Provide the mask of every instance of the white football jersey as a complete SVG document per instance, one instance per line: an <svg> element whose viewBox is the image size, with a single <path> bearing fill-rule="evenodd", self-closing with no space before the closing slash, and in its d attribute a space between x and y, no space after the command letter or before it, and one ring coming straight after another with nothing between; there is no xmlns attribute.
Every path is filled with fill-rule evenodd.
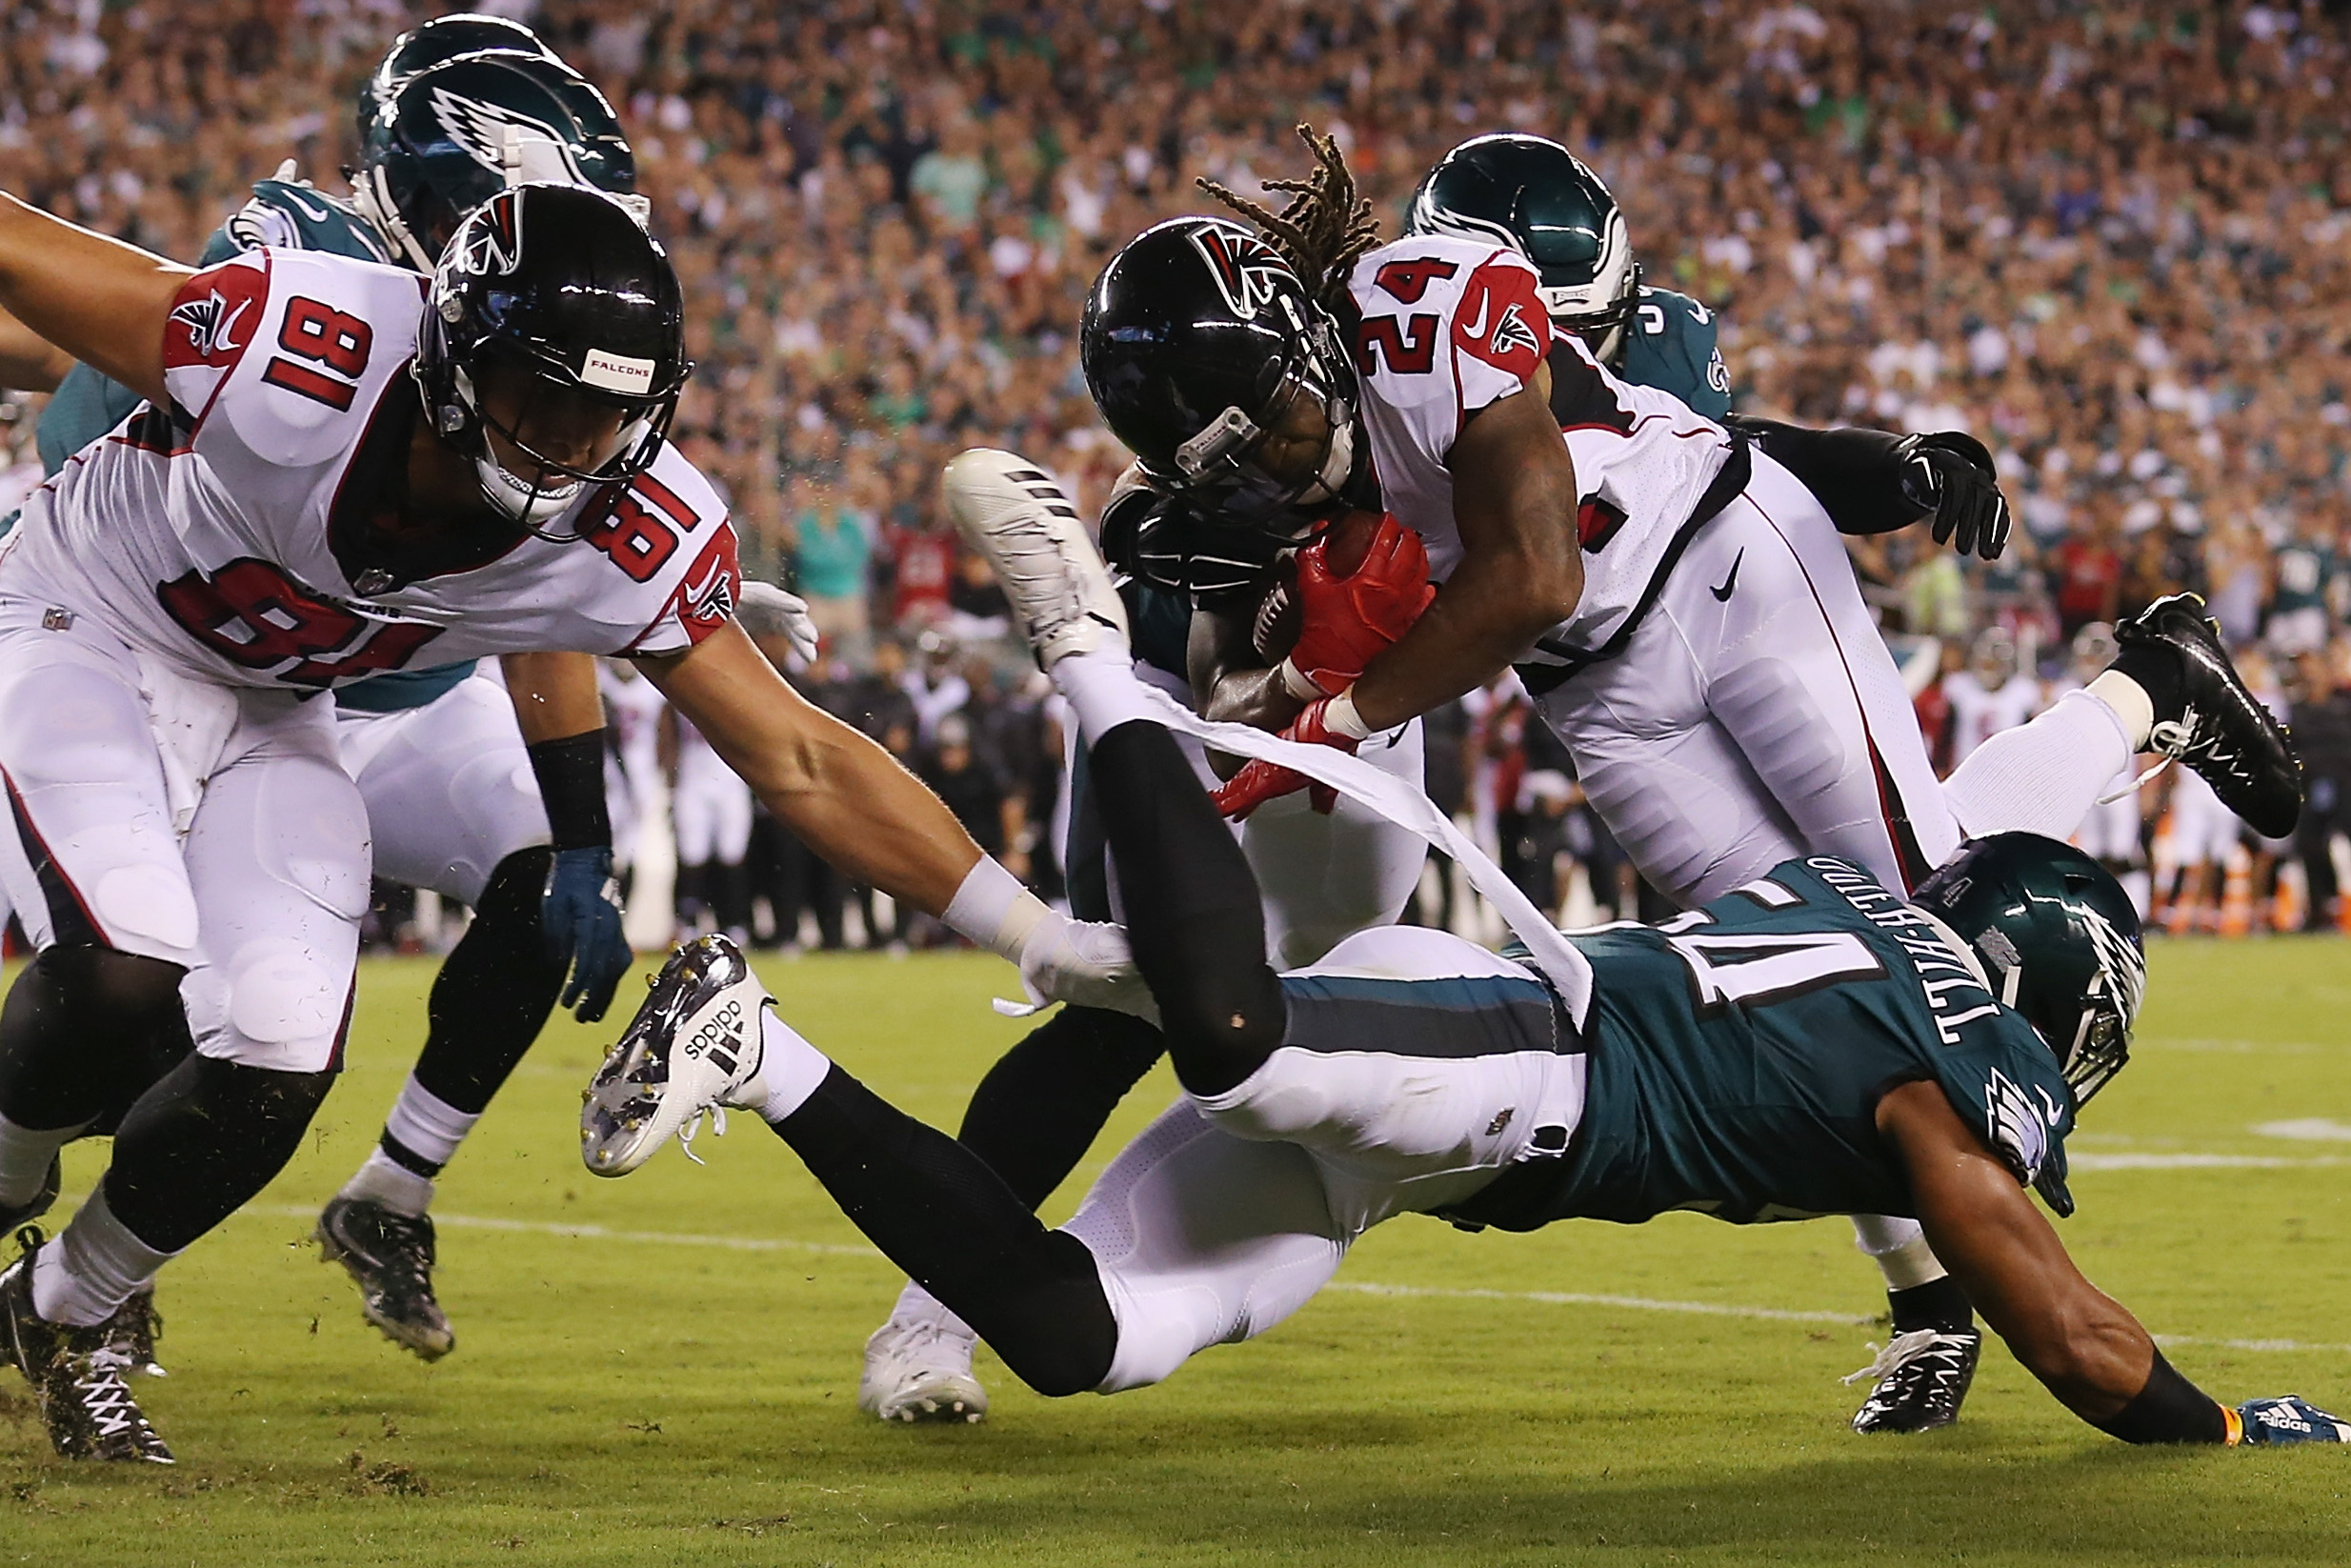
<svg viewBox="0 0 2351 1568"><path fill-rule="evenodd" d="M1349 287L1359 314L1356 359L1364 388L1363 415L1384 507L1425 540L1435 580L1445 581L1462 557L1447 459L1468 415L1524 390L1548 357L1553 377L1552 407L1563 429L1577 480L1585 587L1576 613L1541 641L1562 657L1598 649L1628 623L1667 561L1669 549L1732 450L1729 433L1666 392L1623 383L1600 366L1579 341L1554 332L1537 291L1538 273L1513 251L1478 242L1435 235L1408 237L1368 253L1354 269Z"/></svg>
<svg viewBox="0 0 2351 1568"><path fill-rule="evenodd" d="M163 350L170 408L146 406L74 458L28 500L20 525L0 547L0 594L98 616L121 636L203 682L308 692L382 673L534 650L657 654L685 651L731 618L739 579L735 540L723 504L706 479L672 446L629 485L591 486L551 528L583 537L559 545L515 532L512 547L481 565L404 581L372 561L371 526L405 493L409 445L422 406L409 371L427 280L412 272L319 252L250 251L188 280L170 314Z"/></svg>
<svg viewBox="0 0 2351 1568"><path fill-rule="evenodd" d="M1972 669L1961 669L1945 676L1942 685L1953 717L1953 762L1962 761L1995 734L2026 723L2043 707L2040 682L2019 673L1996 689L1987 689Z"/></svg>

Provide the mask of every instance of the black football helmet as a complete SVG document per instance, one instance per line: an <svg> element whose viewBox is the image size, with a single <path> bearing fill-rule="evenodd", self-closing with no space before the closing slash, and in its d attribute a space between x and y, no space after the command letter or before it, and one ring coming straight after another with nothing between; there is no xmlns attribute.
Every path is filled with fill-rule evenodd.
<svg viewBox="0 0 2351 1568"><path fill-rule="evenodd" d="M1542 299L1554 325L1583 335L1602 362L1614 362L1637 304L1640 273L1622 214L1606 185L1564 146L1536 135L1499 131L1476 137L1447 152L1423 180L1408 208L1407 231L1414 234L1444 234L1507 245L1538 270Z"/></svg>
<svg viewBox="0 0 2351 1568"><path fill-rule="evenodd" d="M430 271L460 221L496 191L524 182L573 183L609 190L642 219L644 203L633 196L634 164L608 107L599 125L585 128L569 106L579 89L602 98L559 62L493 51L462 55L428 68L404 81L371 124L357 169L351 171L354 205L385 234L395 256L420 271Z"/></svg>
<svg viewBox="0 0 2351 1568"><path fill-rule="evenodd" d="M527 25L495 15L463 12L439 16L397 35L374 71L361 84L355 108L358 145L366 147L373 121L407 81L427 69L461 55L488 51L556 59L554 53Z"/></svg>
<svg viewBox="0 0 2351 1568"><path fill-rule="evenodd" d="M2107 871L2074 847L2028 833L2008 833L1968 842L1915 891L1912 901L1956 932L1981 960L1993 991L2030 1022L2057 1056L2079 1107L2100 1091L2123 1066L2145 988L2145 964L2139 918L2127 894Z"/></svg>
<svg viewBox="0 0 2351 1568"><path fill-rule="evenodd" d="M1093 399L1109 427L1136 455L1151 487L1182 498L1193 514L1290 539L1302 538L1336 511L1376 504L1365 442L1358 424L1358 382L1340 331L1277 252L1247 229L1218 218L1186 217L1160 222L1120 249L1092 286L1080 327L1080 360ZM1263 465L1270 436L1295 426L1320 443L1315 454L1272 472Z"/></svg>
<svg viewBox="0 0 2351 1568"><path fill-rule="evenodd" d="M412 370L432 427L446 443L473 461L486 498L526 532L559 543L578 535L547 528L588 485L632 479L657 456L691 366L685 355L681 289L667 253L613 197L581 186L531 183L498 191L463 221L432 273ZM501 465L488 438L492 427L478 392L481 373L492 362L522 370L533 384L610 404L622 413L619 438L610 455L590 468L565 464L532 450L512 429L494 427L500 438L538 467L533 475L515 474Z"/></svg>

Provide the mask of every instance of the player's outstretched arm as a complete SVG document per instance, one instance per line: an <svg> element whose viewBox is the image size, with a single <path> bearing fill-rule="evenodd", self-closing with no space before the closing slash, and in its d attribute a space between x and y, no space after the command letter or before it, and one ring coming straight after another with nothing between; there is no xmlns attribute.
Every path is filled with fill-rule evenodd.
<svg viewBox="0 0 2351 1568"><path fill-rule="evenodd" d="M1471 414L1446 461L1454 480L1456 519L1465 554L1433 602L1397 642L1370 662L1351 691L1362 725L1374 733L1397 725L1479 685L1573 612L1583 590L1577 532L1577 486L1569 452L1548 405L1548 370L1538 370L1526 392L1502 398Z"/></svg>
<svg viewBox="0 0 2351 1568"><path fill-rule="evenodd" d="M74 363L71 356L47 341L12 316L0 312L0 385L20 391L46 392L54 391Z"/></svg>
<svg viewBox="0 0 2351 1568"><path fill-rule="evenodd" d="M192 270L52 216L11 196L0 192L0 306L39 337L157 403L165 401L163 348L166 326L175 294Z"/></svg>
<svg viewBox="0 0 2351 1568"><path fill-rule="evenodd" d="M639 660L640 668L786 825L820 855L852 877L940 918L954 930L1019 965L1034 1000L1053 999L1129 1011L1148 1010L1149 1000L1117 928L1075 921L1053 912L980 849L940 799L871 739L806 701L784 681L739 626L730 623L683 654Z"/></svg>
<svg viewBox="0 0 2351 1568"><path fill-rule="evenodd" d="M1921 1081L1903 1085L1883 1096L1877 1112L1878 1128L1900 1152L1928 1243L2019 1360L2075 1414L2112 1436L2133 1443L2351 1440L2351 1428L2290 1396L2229 1409L2199 1390L2164 1359L2148 1333L2126 1309L2092 1285L2076 1267L2051 1226L2002 1160L1956 1114L1939 1084Z"/></svg>
<svg viewBox="0 0 2351 1568"><path fill-rule="evenodd" d="M933 915L943 914L982 852L944 804L875 742L803 699L779 675L738 626L729 625L681 655L640 660L642 670L781 820L821 855L853 877Z"/></svg>

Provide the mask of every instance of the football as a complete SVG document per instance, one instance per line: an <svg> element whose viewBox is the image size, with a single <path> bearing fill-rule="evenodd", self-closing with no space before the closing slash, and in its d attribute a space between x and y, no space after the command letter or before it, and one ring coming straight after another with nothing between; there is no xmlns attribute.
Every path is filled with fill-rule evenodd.
<svg viewBox="0 0 2351 1568"><path fill-rule="evenodd" d="M1256 653L1270 666L1287 655L1296 643L1302 624L1295 588L1296 555L1284 556L1275 581L1260 600L1253 620L1252 637ZM1315 540L1325 548L1327 561L1334 576L1350 576L1362 566L1383 514L1356 510L1328 526Z"/></svg>

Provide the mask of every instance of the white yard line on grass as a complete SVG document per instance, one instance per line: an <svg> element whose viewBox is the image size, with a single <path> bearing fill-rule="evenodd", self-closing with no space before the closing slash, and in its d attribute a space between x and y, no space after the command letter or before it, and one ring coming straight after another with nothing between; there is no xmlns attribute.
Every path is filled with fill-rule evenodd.
<svg viewBox="0 0 2351 1568"><path fill-rule="evenodd" d="M1830 1311L1810 1311L1664 1299L1602 1294L1407 1286L1368 1281L1336 1280L1322 1287L1326 1291L1390 1297L1607 1307L1620 1310L1715 1317L1761 1321L1866 1326L1876 1321L1872 1317ZM773 1238L614 1229L592 1223L559 1223L433 1212L436 1227L641 1244L714 1248L740 1252L814 1254L882 1260L880 1253L869 1246ZM2279 1338L2229 1338L2156 1335L2160 1345L2214 1347L2258 1352L2351 1353L2351 1344L2316 1343ZM254 1205L243 1214L313 1220L315 1209L282 1205Z"/></svg>

